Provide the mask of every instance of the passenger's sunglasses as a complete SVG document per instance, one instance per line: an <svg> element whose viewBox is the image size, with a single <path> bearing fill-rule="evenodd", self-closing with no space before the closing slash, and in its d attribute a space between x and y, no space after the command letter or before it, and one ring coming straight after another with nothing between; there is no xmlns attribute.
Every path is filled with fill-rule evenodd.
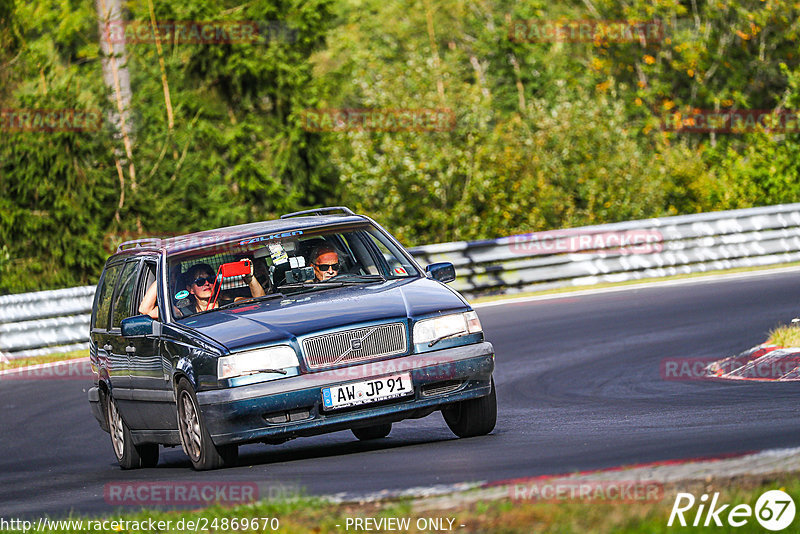
<svg viewBox="0 0 800 534"><path fill-rule="evenodd" d="M313 263L320 271L325 272L331 269L335 271L338 271L340 265L338 261L337 263L329 264L323 264Z"/></svg>
<svg viewBox="0 0 800 534"><path fill-rule="evenodd" d="M213 276L199 277L197 278L192 282L199 287L203 287L206 283L215 284L216 280L216 276L211 275Z"/></svg>

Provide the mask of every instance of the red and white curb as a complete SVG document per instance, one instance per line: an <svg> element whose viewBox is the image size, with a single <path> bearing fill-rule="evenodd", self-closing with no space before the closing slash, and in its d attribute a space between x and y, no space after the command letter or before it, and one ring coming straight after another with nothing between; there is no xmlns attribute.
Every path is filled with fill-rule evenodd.
<svg viewBox="0 0 800 534"><path fill-rule="evenodd" d="M709 364L706 369L709 377L722 379L773 382L800 381L800 348L794 347L783 347L767 344L762 344L738 354Z"/></svg>

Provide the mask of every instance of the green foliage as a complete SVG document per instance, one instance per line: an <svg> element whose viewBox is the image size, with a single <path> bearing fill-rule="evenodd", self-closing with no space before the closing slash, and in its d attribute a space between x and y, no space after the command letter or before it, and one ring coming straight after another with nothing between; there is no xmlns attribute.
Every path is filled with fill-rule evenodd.
<svg viewBox="0 0 800 534"><path fill-rule="evenodd" d="M661 131L664 118L695 109L800 109L799 7L786 1L686 3L675 0L582 2L426 0L256 0L249 2L127 0L125 19L147 29L152 6L157 21L253 21L269 32L256 42L191 44L169 41L127 43L128 67L131 79L131 162L110 118L99 132L2 132L0 155L0 293L95 282L104 258L121 240L148 235L169 235L269 218L286 211L327 204L344 204L378 218L408 245L496 236L614 221L797 201L799 194L800 137L797 133L693 134ZM0 109L95 109L109 118L117 105L103 79L97 15L92 2L73 0L0 0ZM442 109L456 118L447 131L308 131L303 118L306 110L341 108L388 110ZM624 43L603 36L584 42L533 40L515 30L514 22L625 21L658 21L662 33Z"/></svg>
<svg viewBox="0 0 800 534"><path fill-rule="evenodd" d="M322 45L325 26L330 21L328 0L310 2L261 0L243 5L200 2L154 3L156 19L183 21L250 21L284 31L270 33L258 42L195 44L164 42L161 55L153 41L128 43L127 51L133 98L130 111L132 161L128 161L123 141L110 121L98 132L27 131L9 133L0 144L0 239L7 244L12 260L0 269L0 292L29 290L95 282L106 256L121 240L146 235L169 235L263 219L304 206L307 202L330 203L336 178L318 138L303 130L297 118L302 110L317 105L313 91L304 90L312 84L310 53ZM15 4L16 20L22 21L22 55L14 71L20 83L1 103L13 109L99 109L109 118L117 103L103 82L97 15L91 2L24 2ZM148 1L128 3L130 21L147 29L150 19ZM160 60L164 63L173 121L170 128Z"/></svg>

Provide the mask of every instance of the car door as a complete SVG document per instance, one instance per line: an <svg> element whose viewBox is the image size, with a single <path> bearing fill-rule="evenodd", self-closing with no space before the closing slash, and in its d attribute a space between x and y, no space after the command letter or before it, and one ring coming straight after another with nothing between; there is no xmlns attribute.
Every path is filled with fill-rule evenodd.
<svg viewBox="0 0 800 534"><path fill-rule="evenodd" d="M130 420L126 419L130 427L145 430L162 430L175 428L174 396L169 381L170 374L162 361L161 347L162 343L158 336L150 335L126 337L126 351L130 374L131 396L138 406L135 413L130 414ZM155 260L145 259L140 272L134 301L134 316L139 314L138 308L142 298L149 287L156 279L157 268Z"/></svg>
<svg viewBox="0 0 800 534"><path fill-rule="evenodd" d="M123 265L115 290L110 313L111 318L108 333L108 343L106 348L110 354L111 366L109 370L109 375L112 386L112 395L116 400L118 409L130 428L134 428L129 419L135 415L135 406L131 406L132 394L129 359L130 361L128 344L121 334L121 323L123 319L131 316L135 290L142 261L138 259L129 259Z"/></svg>
<svg viewBox="0 0 800 534"><path fill-rule="evenodd" d="M90 337L92 346L93 364L97 368L99 376L103 380L111 381L111 376L114 367L111 341L113 336L110 335L109 330L111 304L113 300L116 285L123 266L122 262L106 265L100 280L94 302L90 328ZM116 381L112 386L116 388Z"/></svg>

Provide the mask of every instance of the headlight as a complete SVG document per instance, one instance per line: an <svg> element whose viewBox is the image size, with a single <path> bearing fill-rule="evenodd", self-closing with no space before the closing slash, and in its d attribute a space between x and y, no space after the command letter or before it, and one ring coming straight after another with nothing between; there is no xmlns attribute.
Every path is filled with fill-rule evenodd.
<svg viewBox="0 0 800 534"><path fill-rule="evenodd" d="M413 341L415 344L428 343L431 347L440 340L452 337L457 337L482 332L482 328L476 312L471 311L464 313L456 314L418 321L414 326L413 333Z"/></svg>
<svg viewBox="0 0 800 534"><path fill-rule="evenodd" d="M294 349L284 345L242 352L218 358L218 378L223 379L262 372L285 373L287 368L294 368L299 366L299 361Z"/></svg>

